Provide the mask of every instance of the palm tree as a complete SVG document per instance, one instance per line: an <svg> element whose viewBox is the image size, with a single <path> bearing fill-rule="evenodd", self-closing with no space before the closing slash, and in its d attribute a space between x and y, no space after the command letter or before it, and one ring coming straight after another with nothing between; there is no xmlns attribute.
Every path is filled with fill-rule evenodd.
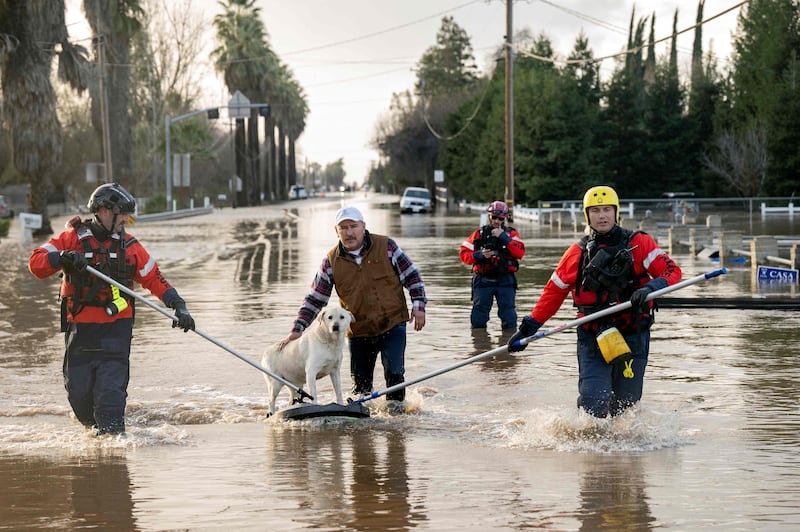
<svg viewBox="0 0 800 532"><path fill-rule="evenodd" d="M284 160L278 162L278 166L283 169L280 175L283 185L280 189L280 198L285 199L289 186L297 183L297 166L295 158L295 143L305 129L308 112L308 107L302 87L295 81L290 70L285 68L285 77L281 87L281 95L279 99L283 105L279 106L280 112L276 119L282 139L278 139L281 147L279 156Z"/></svg>
<svg viewBox="0 0 800 532"><path fill-rule="evenodd" d="M129 113L130 93L130 50L132 39L141 28L144 12L138 0L83 0L83 11L95 37L95 51L97 59L96 77L90 88L92 99L92 121L102 141L103 133L107 128L108 138L101 145L109 144L110 160L105 161L108 166L106 176L108 180L130 179L131 159L131 129ZM104 128L103 123L105 118L113 127ZM105 107L106 117L102 116L101 110ZM104 94L99 93L102 85Z"/></svg>
<svg viewBox="0 0 800 532"><path fill-rule="evenodd" d="M272 145L274 154L272 182L278 199L287 199L290 185L296 184L296 174L295 143L305 128L305 123L308 113L308 106L302 88L294 78L290 69L282 63L280 73L280 77L272 82L269 97L275 111L272 117L272 127L267 130L274 131L274 142L277 142L277 147Z"/></svg>
<svg viewBox="0 0 800 532"><path fill-rule="evenodd" d="M254 6L256 0L227 0L227 4L219 2L225 11L214 19L219 45L211 54L216 58L217 69L223 73L226 85L231 93L238 90L259 102L270 103L272 115L265 117L266 123L267 162L264 174L263 186L265 198L286 199L290 182L296 173L293 157L294 143L304 129L308 108L301 89L286 66L282 64L268 44L268 35L260 16L260 9ZM249 120L247 157L242 159L251 162L240 169L237 165L237 173L245 171L248 176L245 180L248 188L243 195L246 202L248 198L259 198L261 189L257 119L259 114L254 109ZM292 158L287 162L287 141Z"/></svg>
<svg viewBox="0 0 800 532"><path fill-rule="evenodd" d="M287 161L286 166L287 172L286 176L290 184L296 184L297 178L295 152L295 143L304 130L308 113L308 106L302 88L294 79L290 79L288 85L289 96L286 109L285 118L286 127L284 128L284 132L287 138L288 146ZM284 187L284 191L289 189Z"/></svg>
<svg viewBox="0 0 800 532"><path fill-rule="evenodd" d="M82 65L86 63L87 50L69 43L64 17L64 0L52 0L45 5L27 0L0 0L0 76L2 76L3 110L11 129L15 168L30 186L28 201L28 211L42 215L42 227L35 233L44 235L52 234L53 230L47 210L48 196L52 187L49 176L56 172L61 162L62 144L61 127L56 110L56 96L50 78L52 58L56 53L56 46L60 45L58 74L60 79L81 92L86 88Z"/></svg>
<svg viewBox="0 0 800 532"><path fill-rule="evenodd" d="M220 44L212 53L216 61L216 69L223 74L225 83L231 95L238 90L255 103L265 99L263 79L269 76L275 69L277 62L274 55L266 44L267 36L263 23L260 18L260 9L254 6L256 0L228 0L227 3L219 2L224 11L215 17L213 22L217 32L217 39ZM237 164L236 173L243 177L244 189L237 199L237 204L244 205L253 204L259 200L260 187L257 180L258 172L258 112L253 108L246 137L245 136L243 121L237 120ZM246 138L249 149L239 144Z"/></svg>

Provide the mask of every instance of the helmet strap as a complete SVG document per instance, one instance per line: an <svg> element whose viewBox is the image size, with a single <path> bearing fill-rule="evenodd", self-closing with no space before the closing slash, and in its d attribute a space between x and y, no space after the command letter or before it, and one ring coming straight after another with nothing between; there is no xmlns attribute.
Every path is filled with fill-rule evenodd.
<svg viewBox="0 0 800 532"><path fill-rule="evenodd" d="M97 229L95 236L100 240L106 240L114 233L114 229L118 214L114 213L112 220L110 228L106 227L100 218L98 213L94 213L94 222Z"/></svg>

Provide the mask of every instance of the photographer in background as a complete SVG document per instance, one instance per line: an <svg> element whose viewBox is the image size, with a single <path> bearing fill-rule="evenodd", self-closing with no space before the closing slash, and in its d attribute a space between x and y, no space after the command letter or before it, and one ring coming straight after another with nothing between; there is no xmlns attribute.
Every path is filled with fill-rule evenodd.
<svg viewBox="0 0 800 532"><path fill-rule="evenodd" d="M515 273L519 267L519 260L525 255L525 248L518 232L514 228L504 225L510 214L507 205L500 201L494 201L489 206L489 223L474 231L460 246L460 259L464 264L473 266L471 328L476 329L486 329L494 299L496 298L501 326L504 331L516 329L517 315L515 305L517 282Z"/></svg>

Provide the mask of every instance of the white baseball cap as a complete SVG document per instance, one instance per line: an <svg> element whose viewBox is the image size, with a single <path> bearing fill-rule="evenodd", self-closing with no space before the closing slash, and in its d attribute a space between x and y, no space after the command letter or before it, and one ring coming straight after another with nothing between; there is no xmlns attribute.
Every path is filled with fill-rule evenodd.
<svg viewBox="0 0 800 532"><path fill-rule="evenodd" d="M344 207L337 212L335 219L335 225L337 225L341 222L346 220L350 220L358 222L363 222L364 220L362 213L358 209L354 207Z"/></svg>

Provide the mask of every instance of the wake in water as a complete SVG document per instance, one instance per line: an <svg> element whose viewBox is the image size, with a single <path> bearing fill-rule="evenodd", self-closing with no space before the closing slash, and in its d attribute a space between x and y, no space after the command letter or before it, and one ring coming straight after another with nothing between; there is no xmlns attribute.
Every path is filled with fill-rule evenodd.
<svg viewBox="0 0 800 532"><path fill-rule="evenodd" d="M11 454L51 456L60 455L79 456L103 450L120 450L163 445L182 445L188 443L188 433L181 428L169 425L146 427L130 426L124 434L98 436L91 430L83 428L80 424L60 421L60 422L29 424L0 424L0 451Z"/></svg>
<svg viewBox="0 0 800 532"><path fill-rule="evenodd" d="M657 412L638 405L613 418L596 418L576 408L564 408L558 411L539 409L534 409L522 417L509 422L499 429L500 434L512 447L549 449L567 452L583 452L606 453L648 451L685 445L690 443L689 433L681 424L681 415L676 412Z"/></svg>
<svg viewBox="0 0 800 532"><path fill-rule="evenodd" d="M80 455L89 450L105 449L125 449L169 445L184 445L191 442L189 432L182 426L209 424L232 424L246 422L254 422L265 419L267 410L264 399L232 395L207 386L194 386L180 390L180 399L169 399L154 401L129 401L126 410L126 432L121 435L96 436L93 431L85 428L77 421L66 402L54 403L47 400L29 402L23 405L0 409L0 452L46 454L71 454Z"/></svg>

